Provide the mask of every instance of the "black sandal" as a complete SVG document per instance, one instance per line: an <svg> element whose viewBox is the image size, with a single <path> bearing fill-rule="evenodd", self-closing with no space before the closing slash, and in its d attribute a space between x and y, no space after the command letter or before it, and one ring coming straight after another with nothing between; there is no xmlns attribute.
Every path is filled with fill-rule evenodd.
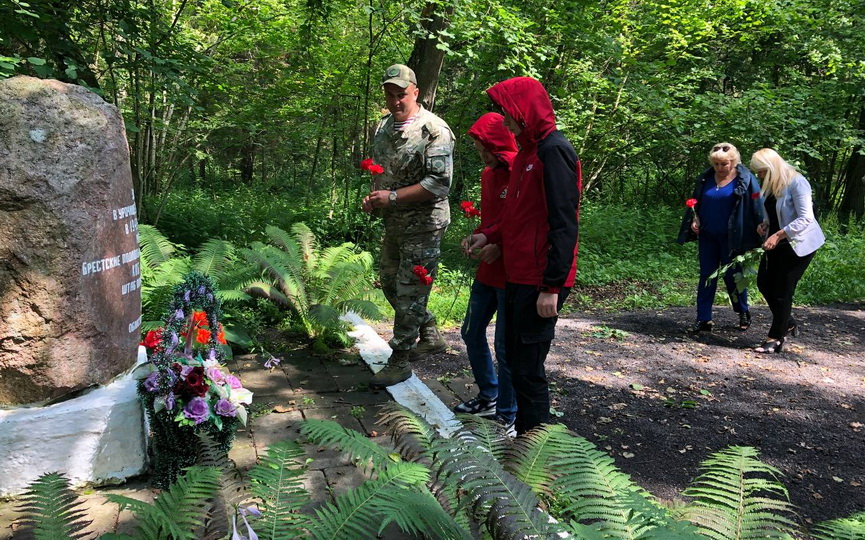
<svg viewBox="0 0 865 540"><path fill-rule="evenodd" d="M759 353L781 353L783 348L784 340L783 339L779 340L769 340L765 341L762 345L754 348L754 352Z"/></svg>
<svg viewBox="0 0 865 540"><path fill-rule="evenodd" d="M751 324L751 316L749 311L744 311L739 313L739 329L744 331L748 330Z"/></svg>

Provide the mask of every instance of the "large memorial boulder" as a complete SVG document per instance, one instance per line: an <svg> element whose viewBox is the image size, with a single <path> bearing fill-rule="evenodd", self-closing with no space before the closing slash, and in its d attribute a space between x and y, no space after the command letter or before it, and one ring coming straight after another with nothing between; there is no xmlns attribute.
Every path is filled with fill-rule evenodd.
<svg viewBox="0 0 865 540"><path fill-rule="evenodd" d="M141 317L140 272L136 211L124 122L118 110L87 89L51 80L17 77L0 81L0 407L25 404L42 404L94 385L104 384L135 364Z"/></svg>

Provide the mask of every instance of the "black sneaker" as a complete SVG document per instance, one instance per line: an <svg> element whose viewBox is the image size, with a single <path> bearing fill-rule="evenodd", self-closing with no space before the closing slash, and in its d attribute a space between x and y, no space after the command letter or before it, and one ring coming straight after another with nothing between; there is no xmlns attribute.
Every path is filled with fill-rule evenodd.
<svg viewBox="0 0 865 540"><path fill-rule="evenodd" d="M689 330L688 333L693 335L704 331L708 332L712 332L714 324L713 321L701 321L697 320Z"/></svg>
<svg viewBox="0 0 865 540"><path fill-rule="evenodd" d="M497 399L489 400L480 397L476 397L459 404L453 408L453 411L457 413L472 414L479 416L486 417L494 416L495 415Z"/></svg>
<svg viewBox="0 0 865 540"><path fill-rule="evenodd" d="M511 438L515 438L517 434L515 427L515 420L509 420L502 415L497 413L493 418L494 421L502 425L504 429L506 435Z"/></svg>

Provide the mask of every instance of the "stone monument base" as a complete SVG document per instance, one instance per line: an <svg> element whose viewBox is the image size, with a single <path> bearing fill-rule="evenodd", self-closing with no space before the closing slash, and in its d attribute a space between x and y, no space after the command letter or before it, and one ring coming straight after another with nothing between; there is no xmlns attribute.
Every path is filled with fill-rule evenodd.
<svg viewBox="0 0 865 540"><path fill-rule="evenodd" d="M75 398L49 406L0 410L0 456L2 456L4 473L0 477L0 496L12 496L22 494L30 483L43 474L51 472L63 472L74 486L118 484L145 471L147 466L144 415L137 394L137 382L129 371L107 385ZM144 348L139 347L138 364L147 360Z"/></svg>

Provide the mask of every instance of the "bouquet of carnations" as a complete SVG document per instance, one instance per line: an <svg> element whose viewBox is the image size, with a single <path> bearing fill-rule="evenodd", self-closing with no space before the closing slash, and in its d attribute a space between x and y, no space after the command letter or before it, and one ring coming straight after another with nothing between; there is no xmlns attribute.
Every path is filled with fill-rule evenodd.
<svg viewBox="0 0 865 540"><path fill-rule="evenodd" d="M218 320L221 313L218 300L214 297L212 280L201 274L192 273L176 288L164 325L147 333L141 344L146 347L149 361L141 377L138 390L151 424L154 455L154 482L161 488L171 484L182 468L194 464L198 446L197 432L205 432L215 441L220 449L227 452L231 445L238 422L246 423L247 409L252 399L252 393L243 387L239 378L231 374L225 365L225 335Z"/></svg>

